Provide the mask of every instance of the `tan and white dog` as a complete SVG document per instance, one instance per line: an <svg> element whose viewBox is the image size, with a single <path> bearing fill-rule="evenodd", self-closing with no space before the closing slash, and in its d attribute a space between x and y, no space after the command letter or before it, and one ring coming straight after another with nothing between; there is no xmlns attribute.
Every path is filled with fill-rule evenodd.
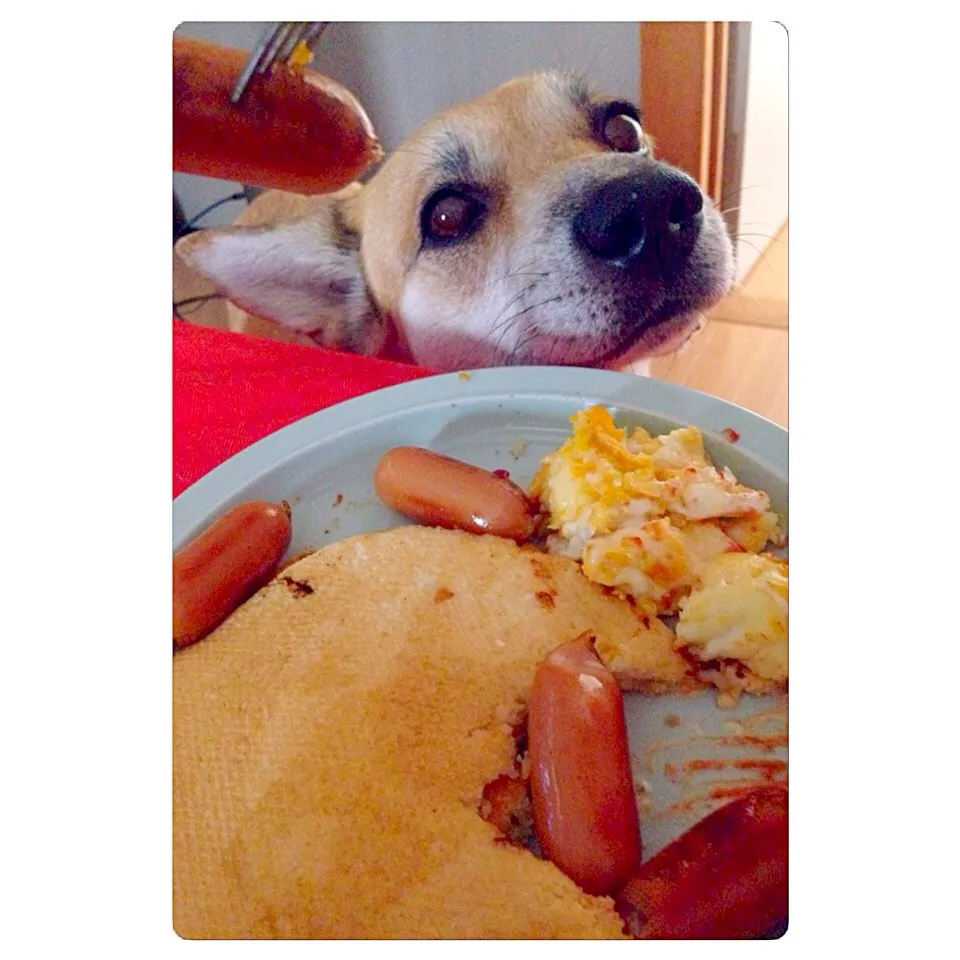
<svg viewBox="0 0 960 960"><path fill-rule="evenodd" d="M406 360L440 371L500 365L541 364L622 368L643 358L675 350L700 327L702 313L729 292L734 276L732 245L721 216L688 175L653 158L635 106L599 96L575 75L547 72L518 78L471 102L454 106L431 119L386 159L366 185L355 184L340 193L311 198L273 192L260 195L231 227L199 231L180 240L177 253L232 301L230 326L257 333L274 324L328 348Z"/></svg>

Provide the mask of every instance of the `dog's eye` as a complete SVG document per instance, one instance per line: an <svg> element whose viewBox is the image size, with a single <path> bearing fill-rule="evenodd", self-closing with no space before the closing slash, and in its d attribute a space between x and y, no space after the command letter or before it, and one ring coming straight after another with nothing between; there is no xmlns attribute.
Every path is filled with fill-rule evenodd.
<svg viewBox="0 0 960 960"><path fill-rule="evenodd" d="M439 241L459 239L472 232L477 223L482 212L482 206L478 200L461 192L445 189L435 194L425 205L423 213L423 233L425 238Z"/></svg>
<svg viewBox="0 0 960 960"><path fill-rule="evenodd" d="M646 152L646 145L640 123L633 117L624 113L618 113L608 117L604 122L602 133L603 140L614 150L627 153L638 152Z"/></svg>

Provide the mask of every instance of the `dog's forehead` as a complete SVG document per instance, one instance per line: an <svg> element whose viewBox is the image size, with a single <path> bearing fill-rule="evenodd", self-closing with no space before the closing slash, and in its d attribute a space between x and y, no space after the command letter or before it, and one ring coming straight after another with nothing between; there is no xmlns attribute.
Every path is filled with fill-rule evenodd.
<svg viewBox="0 0 960 960"><path fill-rule="evenodd" d="M591 109L594 101L586 82L573 74L541 73L518 78L472 101L457 105L439 114L421 128L410 142L426 161L424 173L442 180L467 182L522 178L523 171L549 165L592 148Z"/></svg>
<svg viewBox="0 0 960 960"><path fill-rule="evenodd" d="M503 122L529 120L538 114L548 121L562 125L584 119L594 99L594 95L586 79L577 74L548 71L526 75L510 81L470 102L454 107L453 111L460 109L469 113L478 110L482 112L488 110Z"/></svg>

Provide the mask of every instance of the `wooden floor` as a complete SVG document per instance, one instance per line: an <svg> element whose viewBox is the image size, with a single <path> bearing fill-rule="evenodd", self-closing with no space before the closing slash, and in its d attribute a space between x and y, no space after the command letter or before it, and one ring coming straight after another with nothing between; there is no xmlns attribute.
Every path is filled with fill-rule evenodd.
<svg viewBox="0 0 960 960"><path fill-rule="evenodd" d="M655 360L652 372L658 378L687 386L720 397L759 414L783 426L787 427L787 331L712 319L686 348L674 355Z"/></svg>
<svg viewBox="0 0 960 960"><path fill-rule="evenodd" d="M677 353L654 361L653 374L661 379L691 387L737 404L786 427L788 404L787 364L788 339L787 326L787 229L786 224L740 286L713 311L705 328ZM173 281L175 301L212 292L211 286L186 268L174 254ZM215 300L202 304L184 305L179 312L187 319L209 326L225 326L225 313L222 301Z"/></svg>
<svg viewBox="0 0 960 960"><path fill-rule="evenodd" d="M704 329L676 354L655 360L652 373L659 378L691 387L740 405L785 427L788 423L787 228L785 224L741 285L712 312Z"/></svg>

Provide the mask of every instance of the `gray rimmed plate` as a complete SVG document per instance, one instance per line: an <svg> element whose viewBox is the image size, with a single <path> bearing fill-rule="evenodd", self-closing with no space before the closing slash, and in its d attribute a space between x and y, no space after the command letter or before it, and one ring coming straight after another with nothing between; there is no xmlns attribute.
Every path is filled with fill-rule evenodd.
<svg viewBox="0 0 960 960"><path fill-rule="evenodd" d="M250 446L200 479L174 500L173 511L174 550L180 548L229 507L249 499L287 500L292 506L294 535L290 555L356 534L394 527L408 522L378 502L372 480L375 463L386 450L397 445L419 445L490 469L505 468L522 487L529 483L542 457L570 435L570 415L596 402L609 408L619 425L640 425L657 434L686 424L699 427L715 464L729 467L742 482L767 492L787 527L787 431L733 404L673 384L633 375L587 369L552 367L511 367L429 377L369 393L305 417ZM744 698L734 710L719 710L709 693L690 697L628 695L627 715L641 810L645 855L653 853L710 810L756 780L785 777L786 701L779 698ZM733 444L728 430L740 436Z"/></svg>

